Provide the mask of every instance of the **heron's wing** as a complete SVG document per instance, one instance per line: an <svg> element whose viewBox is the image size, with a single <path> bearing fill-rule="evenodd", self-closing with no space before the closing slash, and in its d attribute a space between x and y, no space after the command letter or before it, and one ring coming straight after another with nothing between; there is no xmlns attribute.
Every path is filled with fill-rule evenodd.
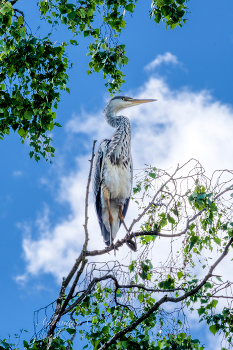
<svg viewBox="0 0 233 350"><path fill-rule="evenodd" d="M124 205L122 212L122 213L125 218L128 209L130 198L130 197L126 199ZM131 159L130 167L131 177L131 188L132 190L133 178L133 168L132 157Z"/></svg>
<svg viewBox="0 0 233 350"><path fill-rule="evenodd" d="M137 247L136 240L135 241L131 239L127 238L126 243L129 248L135 252L137 251ZM125 217L128 209L130 198L130 197L126 199L124 205L123 210L122 212L124 217ZM131 177L131 186L132 188L133 180L133 168L132 157L131 159L130 167Z"/></svg>
<svg viewBox="0 0 233 350"><path fill-rule="evenodd" d="M102 179L102 171L106 153L106 145L108 144L109 140L104 139L100 144L96 154L93 169L93 186L94 200L97 195L99 191Z"/></svg>
<svg viewBox="0 0 233 350"><path fill-rule="evenodd" d="M103 167L105 159L107 146L109 144L110 140L106 139L104 139L100 144L96 154L93 170L93 186L94 204L101 230L105 242L109 247L110 243L110 233L106 228L102 220L102 215L101 194L101 189L102 175Z"/></svg>

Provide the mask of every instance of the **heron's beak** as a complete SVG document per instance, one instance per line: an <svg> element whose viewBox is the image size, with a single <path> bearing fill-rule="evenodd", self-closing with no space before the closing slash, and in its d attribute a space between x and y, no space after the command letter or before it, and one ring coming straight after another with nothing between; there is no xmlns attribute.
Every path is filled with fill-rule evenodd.
<svg viewBox="0 0 233 350"><path fill-rule="evenodd" d="M156 99L133 99L129 101L133 104L131 105L136 105L144 103L153 102L158 100Z"/></svg>

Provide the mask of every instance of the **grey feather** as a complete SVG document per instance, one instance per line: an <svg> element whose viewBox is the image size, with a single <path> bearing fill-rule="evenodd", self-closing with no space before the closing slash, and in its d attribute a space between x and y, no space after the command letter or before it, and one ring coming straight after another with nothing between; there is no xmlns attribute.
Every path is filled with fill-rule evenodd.
<svg viewBox="0 0 233 350"><path fill-rule="evenodd" d="M106 245L109 246L110 244L110 233L106 228L102 220L102 210L100 197L101 189L102 174L104 162L106 151L105 152L107 144L111 141L108 139L104 139L100 144L95 157L94 167L93 178L93 184L94 204L95 210L97 215L102 234Z"/></svg>

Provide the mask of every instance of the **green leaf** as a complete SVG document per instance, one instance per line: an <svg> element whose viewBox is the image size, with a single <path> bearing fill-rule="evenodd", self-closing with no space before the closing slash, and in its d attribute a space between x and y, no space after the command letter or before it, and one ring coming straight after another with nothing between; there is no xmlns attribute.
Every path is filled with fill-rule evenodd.
<svg viewBox="0 0 233 350"><path fill-rule="evenodd" d="M156 12L154 15L154 19L156 23L159 23L161 19L162 15L161 17L161 12Z"/></svg>
<svg viewBox="0 0 233 350"><path fill-rule="evenodd" d="M125 10L130 11L128 12L133 12L134 7L135 5L131 3L125 6Z"/></svg>
<svg viewBox="0 0 233 350"><path fill-rule="evenodd" d="M221 244L221 239L216 237L213 237L214 242L219 245Z"/></svg>
<svg viewBox="0 0 233 350"><path fill-rule="evenodd" d="M76 331L75 329L67 328L66 331L71 335L77 332Z"/></svg>
<svg viewBox="0 0 233 350"><path fill-rule="evenodd" d="M108 326L104 326L102 329L102 331L104 334L108 334L109 332L109 327Z"/></svg>
<svg viewBox="0 0 233 350"><path fill-rule="evenodd" d="M21 129L18 130L18 134L22 137L24 137L26 135L26 131L25 130L21 128Z"/></svg>
<svg viewBox="0 0 233 350"><path fill-rule="evenodd" d="M28 342L24 340L23 343L24 347L26 348L30 347L29 346Z"/></svg>
<svg viewBox="0 0 233 350"><path fill-rule="evenodd" d="M20 16L18 19L18 23L21 25L23 25L23 16Z"/></svg>
<svg viewBox="0 0 233 350"><path fill-rule="evenodd" d="M204 312L205 314L205 308L203 307L200 308L196 311L198 311L198 315L201 316Z"/></svg>
<svg viewBox="0 0 233 350"><path fill-rule="evenodd" d="M25 111L24 114L24 118L28 120L31 120L31 118L33 114L33 112L31 111Z"/></svg>
<svg viewBox="0 0 233 350"><path fill-rule="evenodd" d="M219 276L215 276L217 279L218 280L221 282L223 282Z"/></svg>
<svg viewBox="0 0 233 350"><path fill-rule="evenodd" d="M168 214L167 216L169 223L174 224L176 224L175 219Z"/></svg>
<svg viewBox="0 0 233 350"><path fill-rule="evenodd" d="M137 298L139 298L137 299L141 302L140 303L142 302L144 298L143 299L143 295L144 294L140 293Z"/></svg>
<svg viewBox="0 0 233 350"><path fill-rule="evenodd" d="M191 251L191 250L195 244L199 241L199 237L197 236L192 236L190 240L191 242L190 241L189 251Z"/></svg>
<svg viewBox="0 0 233 350"><path fill-rule="evenodd" d="M76 40L70 39L70 43L73 45L76 45L77 47L78 43Z"/></svg>
<svg viewBox="0 0 233 350"><path fill-rule="evenodd" d="M148 176L152 177L154 180L156 178L156 174L154 173L149 173Z"/></svg>
<svg viewBox="0 0 233 350"><path fill-rule="evenodd" d="M181 271L179 272L177 272L178 279L180 280L182 278L183 274L183 272Z"/></svg>
<svg viewBox="0 0 233 350"><path fill-rule="evenodd" d="M129 266L130 273L131 272L135 271L134 270L134 266L136 263L136 261L132 261L132 262Z"/></svg>
<svg viewBox="0 0 233 350"><path fill-rule="evenodd" d="M152 239L153 241L153 237L150 235L145 235L144 238L147 243L151 241Z"/></svg>
<svg viewBox="0 0 233 350"><path fill-rule="evenodd" d="M205 199L206 198L206 194L204 193L201 194L196 198L201 199Z"/></svg>
<svg viewBox="0 0 233 350"><path fill-rule="evenodd" d="M134 312L133 311L129 311L129 315L132 320L133 320L134 316Z"/></svg>
<svg viewBox="0 0 233 350"><path fill-rule="evenodd" d="M210 331L215 335L216 334L218 330L217 331L216 325L211 325L209 328Z"/></svg>

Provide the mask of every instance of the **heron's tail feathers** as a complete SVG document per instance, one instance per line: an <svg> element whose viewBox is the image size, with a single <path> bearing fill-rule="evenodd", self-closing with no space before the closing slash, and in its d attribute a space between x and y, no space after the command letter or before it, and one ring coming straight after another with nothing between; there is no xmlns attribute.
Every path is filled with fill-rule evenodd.
<svg viewBox="0 0 233 350"><path fill-rule="evenodd" d="M101 230L103 238L104 241L107 246L110 246L111 242L111 238L110 233L105 226L103 222L102 222L100 226L101 226Z"/></svg>

